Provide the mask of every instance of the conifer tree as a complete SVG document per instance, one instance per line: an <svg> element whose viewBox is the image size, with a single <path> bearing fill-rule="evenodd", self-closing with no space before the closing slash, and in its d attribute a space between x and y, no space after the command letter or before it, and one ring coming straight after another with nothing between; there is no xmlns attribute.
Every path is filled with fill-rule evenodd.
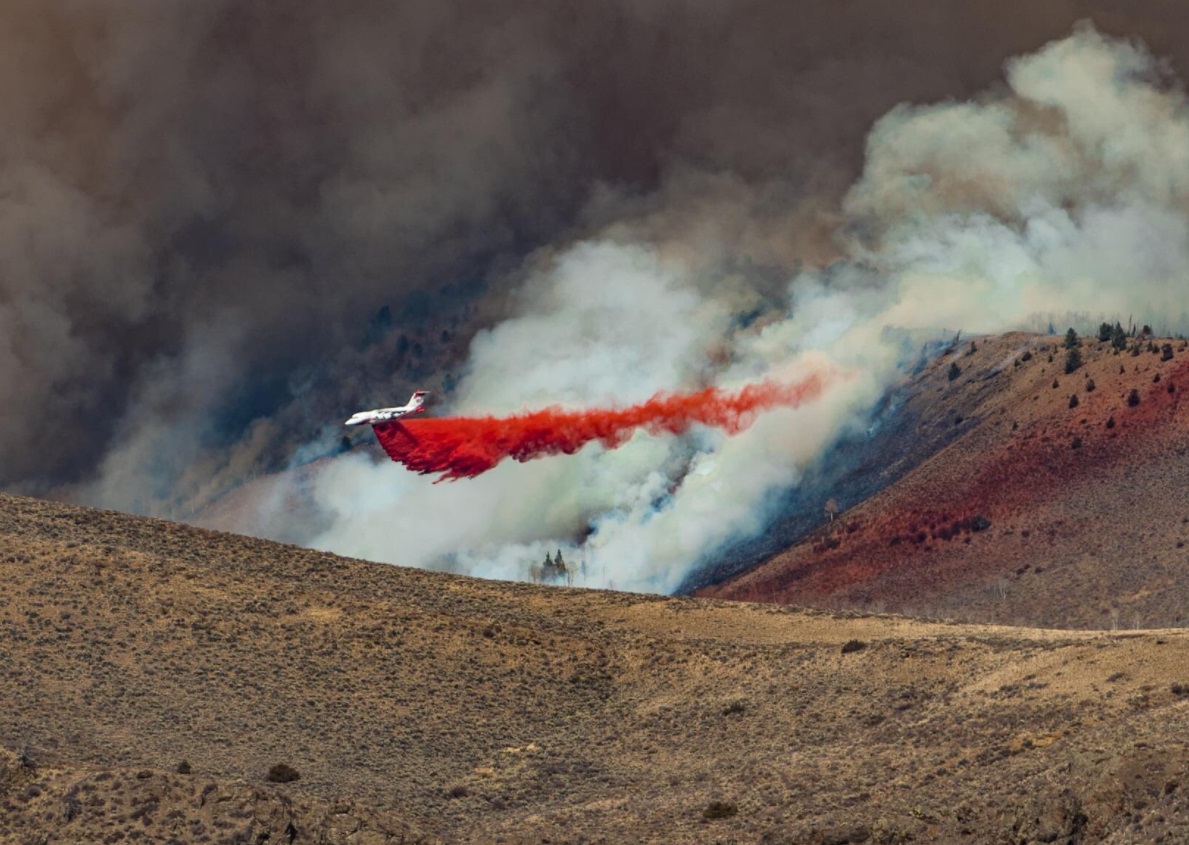
<svg viewBox="0 0 1189 845"><path fill-rule="evenodd" d="M1120 350L1126 348L1127 342L1127 334L1119 322L1116 322L1111 334L1111 343L1113 348Z"/></svg>

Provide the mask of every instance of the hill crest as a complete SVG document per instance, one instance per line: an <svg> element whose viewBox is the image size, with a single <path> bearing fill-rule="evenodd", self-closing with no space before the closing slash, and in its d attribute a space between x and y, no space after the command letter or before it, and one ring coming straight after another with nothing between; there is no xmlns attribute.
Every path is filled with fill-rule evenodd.
<svg viewBox="0 0 1189 845"><path fill-rule="evenodd" d="M1073 373L1064 372L1065 348L1052 336L1010 334L977 340L932 361L907 387L917 427L904 435L926 437L938 429L957 430L957 436L894 483L830 521L820 514L819 528L747 573L700 591L699 595L833 607L869 608L962 619L1057 627L1179 626L1185 624L1188 595L1182 575L1189 558L1189 509L1177 493L1189 467L1189 416L1181 402L1189 383L1189 354L1185 341L1153 340L1140 346L1140 354L1116 353L1107 342L1085 341L1079 349L1083 362Z"/></svg>
<svg viewBox="0 0 1189 845"><path fill-rule="evenodd" d="M116 841L116 833L204 841L185 827L197 820L209 836L223 835L198 799L212 783L237 831L297 842L647 842L1004 841L1082 835L1095 842L1126 830L1146 839L1188 835L1189 721L1189 634L1183 631L1116 633L1032 630L500 583L348 560L303 549L132 517L0 495L0 644L0 745L9 750L0 789L0 841L22 841L35 834L65 841ZM301 772L292 784L268 784L267 770L281 762ZM24 750L34 762L11 777L13 754ZM81 795L96 803L69 813Z"/></svg>

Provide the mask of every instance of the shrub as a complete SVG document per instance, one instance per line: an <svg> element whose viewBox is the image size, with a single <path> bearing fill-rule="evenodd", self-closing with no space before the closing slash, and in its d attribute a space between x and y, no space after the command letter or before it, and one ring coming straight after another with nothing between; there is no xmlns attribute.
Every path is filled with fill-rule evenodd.
<svg viewBox="0 0 1189 845"><path fill-rule="evenodd" d="M1082 366L1082 359L1080 351L1077 347L1072 347L1068 350L1065 362L1064 369L1067 374L1074 372Z"/></svg>
<svg viewBox="0 0 1189 845"><path fill-rule="evenodd" d="M1125 348L1127 344L1127 333L1117 321L1111 333L1111 344L1114 349L1121 350Z"/></svg>
<svg viewBox="0 0 1189 845"><path fill-rule="evenodd" d="M1116 424L1113 415L1108 418L1104 426L1108 429L1113 429Z"/></svg>
<svg viewBox="0 0 1189 845"><path fill-rule="evenodd" d="M703 810L702 814L703 818L712 820L729 818L735 816L738 812L737 806L734 802L713 801Z"/></svg>
<svg viewBox="0 0 1189 845"><path fill-rule="evenodd" d="M848 640L841 648L841 653L845 654L857 652L863 650L867 647L865 642L858 640Z"/></svg>
<svg viewBox="0 0 1189 845"><path fill-rule="evenodd" d="M1109 322L1102 322L1099 328L1097 336L1099 341L1104 342L1110 340L1113 328Z"/></svg>
<svg viewBox="0 0 1189 845"><path fill-rule="evenodd" d="M1075 330L1071 326L1065 335L1064 342L1065 348L1071 350L1077 348L1080 344L1079 338Z"/></svg>
<svg viewBox="0 0 1189 845"><path fill-rule="evenodd" d="M1174 356L1172 345L1169 343L1164 343L1161 347L1161 360L1166 361L1171 360Z"/></svg>
<svg viewBox="0 0 1189 845"><path fill-rule="evenodd" d="M1026 362L1032 360L1033 356L1032 352L1030 350L1026 350L1022 355L1020 360Z"/></svg>
<svg viewBox="0 0 1189 845"><path fill-rule="evenodd" d="M962 371L956 362L952 362L947 373L947 380L952 381L960 377Z"/></svg>
<svg viewBox="0 0 1189 845"><path fill-rule="evenodd" d="M1075 436L1071 443L1071 449L1080 449L1083 444L1082 438L1079 436Z"/></svg>
<svg viewBox="0 0 1189 845"><path fill-rule="evenodd" d="M970 531L979 532L989 529L992 523L988 518L980 514L973 517L970 524Z"/></svg>
<svg viewBox="0 0 1189 845"><path fill-rule="evenodd" d="M1128 406L1134 407L1140 404L1141 399L1137 389L1134 388L1130 390L1127 399Z"/></svg>
<svg viewBox="0 0 1189 845"><path fill-rule="evenodd" d="M191 774L192 769L190 764L186 760L182 760L178 765L176 769L176 773L186 775Z"/></svg>
<svg viewBox="0 0 1189 845"><path fill-rule="evenodd" d="M1085 392L1092 392L1096 389L1096 385L1093 379L1088 379L1085 386Z"/></svg>
<svg viewBox="0 0 1189 845"><path fill-rule="evenodd" d="M1159 383L1161 380L1161 375L1158 371L1154 376L1153 379L1153 383Z"/></svg>
<svg viewBox="0 0 1189 845"><path fill-rule="evenodd" d="M1077 396L1078 395L1074 394L1070 396L1068 407L1071 409L1078 407L1079 401Z"/></svg>
<svg viewBox="0 0 1189 845"><path fill-rule="evenodd" d="M296 781L300 779L300 775L298 771L292 767L284 763L279 763L272 766L269 771L267 776L267 780L272 783L288 783Z"/></svg>

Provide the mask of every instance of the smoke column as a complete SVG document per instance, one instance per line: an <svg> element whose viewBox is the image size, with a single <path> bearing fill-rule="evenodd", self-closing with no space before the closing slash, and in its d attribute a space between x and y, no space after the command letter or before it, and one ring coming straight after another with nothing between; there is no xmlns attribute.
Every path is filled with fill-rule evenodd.
<svg viewBox="0 0 1189 845"><path fill-rule="evenodd" d="M767 532L791 489L810 490L821 465L837 471L848 455L829 450L841 431L862 438L879 397L920 357L921 342L945 329L992 333L1047 324L1085 328L1131 314L1164 332L1189 329L1184 268L1189 265L1189 101L1167 65L1139 41L1114 39L1085 24L1056 41L1003 63L1003 82L971 100L941 99L896 106L869 129L863 173L838 205L834 260L780 263L772 275L755 260L764 243L797 246L795 218L751 214L769 207L751 190L739 193L741 218L725 212L721 202L613 208L594 217L587 240L540 252L528 263L509 317L476 335L448 400L453 414L474 416L558 403L573 409L643 402L661 390L694 389L706 384L794 383L814 372L848 372L855 377L831 382L816 401L772 410L732 437L715 426L691 429L685 437L632 437L615 450L590 449L522 465L506 461L464 485L434 485L413 473L392 473L386 459L356 449L334 461L314 485L314 511L330 524L311 544L339 553L498 578L520 579L557 547L585 568L583 585L666 592L681 588L685 574L730 555L728 544ZM828 496L812 491L803 506L820 508Z"/></svg>
<svg viewBox="0 0 1189 845"><path fill-rule="evenodd" d="M571 411L553 408L507 417L465 417L396 421L375 426L377 437L390 458L421 474L441 473L438 481L474 477L492 469L507 456L522 462L549 455L574 453L595 439L610 450L623 444L635 430L642 428L652 434L682 434L694 424L714 426L734 435L750 426L758 413L777 407L795 407L820 395L824 378L815 374L795 384L764 382L730 393L714 387L688 394L658 394L643 403L623 409L608 408Z"/></svg>

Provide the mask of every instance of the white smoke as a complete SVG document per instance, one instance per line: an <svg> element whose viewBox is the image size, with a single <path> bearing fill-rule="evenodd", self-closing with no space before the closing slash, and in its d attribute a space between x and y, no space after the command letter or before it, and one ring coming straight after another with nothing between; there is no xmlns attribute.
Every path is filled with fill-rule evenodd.
<svg viewBox="0 0 1189 845"><path fill-rule="evenodd" d="M628 444L609 452L595 444L574 455L521 465L510 462L466 483L438 484L408 474L386 461L376 464L360 456L345 457L319 477L316 501L335 516L334 527L313 542L318 547L392 562L451 567L491 577L520 578L551 549L565 547L573 564L586 566L585 584L670 591L708 545L716 545L739 530L739 520L753 513L758 495L786 478L793 459L768 461L761 450L742 451L743 444L778 440L799 423L792 415L780 414L731 442L709 431L669 440L638 433ZM726 304L698 293L681 270L643 246L601 242L575 245L527 284L524 312L474 340L470 369L459 386L452 412L503 412L550 405L582 406L637 403L660 391L697 385L712 374L712 350L726 341L736 321ZM789 376L809 368L782 360ZM579 548L574 538L584 535L590 538Z"/></svg>
<svg viewBox="0 0 1189 845"><path fill-rule="evenodd" d="M729 388L766 375L792 379L828 365L850 374L813 404L770 413L737 437L701 430L679 439L638 435L617 451L591 446L574 455L520 464L509 461L471 482L435 485L392 464L354 455L344 457L319 476L315 497L334 523L313 545L345 554L519 580L549 551L560 548L585 585L667 592L727 541L763 531L774 493L795 485L805 467L820 459L846 425L856 423L897 377L902 350L886 330L998 332L1023 326L1037 314L1091 310L1113 320L1135 314L1166 330L1183 330L1189 256L1189 110L1183 93L1141 44L1107 38L1083 25L1069 37L1007 64L1007 89L973 101L897 107L876 124L868 139L865 173L845 198L842 242L847 260L791 275L782 308L745 327L744 303L755 303L746 274L714 274L744 258L720 243L709 261L704 243L677 250L670 230L663 247L623 240L631 222L614 224L615 240L592 239L556 254L522 289L518 316L477 337L450 412L497 412L554 404L580 406L632 403L658 392L715 383Z"/></svg>
<svg viewBox="0 0 1189 845"><path fill-rule="evenodd" d="M1008 94L985 102L897 108L878 123L868 139L866 171L845 202L853 233L852 254L883 274L896 304L889 319L906 325L959 324L975 331L1002 331L1036 312L1091 308L1113 316L1137 313L1168 330L1183 331L1189 234L1189 113L1183 91L1168 80L1162 66L1138 43L1109 39L1083 24L1070 37L1007 64Z"/></svg>

